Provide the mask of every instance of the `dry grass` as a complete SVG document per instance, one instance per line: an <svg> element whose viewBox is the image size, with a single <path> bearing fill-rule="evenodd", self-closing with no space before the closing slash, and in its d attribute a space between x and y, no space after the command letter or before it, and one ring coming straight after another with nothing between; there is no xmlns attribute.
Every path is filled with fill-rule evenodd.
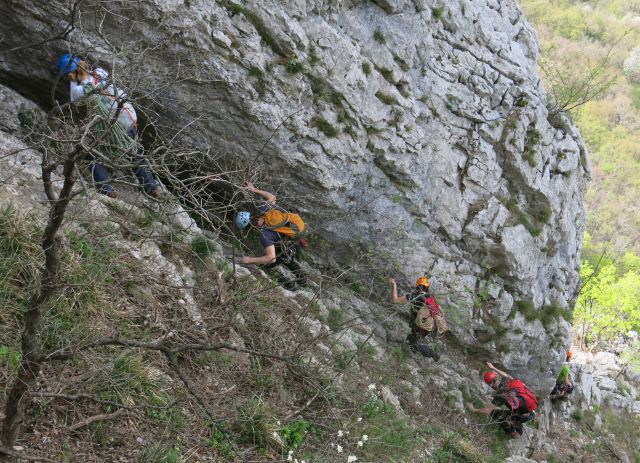
<svg viewBox="0 0 640 463"><path fill-rule="evenodd" d="M407 353L399 346L378 359L375 350L363 342L355 352L340 352L335 340L327 333L314 340L300 317L315 317L314 304L298 296L294 302L270 280L247 276L233 279L225 262L215 261L204 248L177 241L161 249L168 260L196 269L194 297L206 323L209 343L225 342L252 350L286 357L289 362L225 350L206 352L182 352L176 359L183 377L199 397L193 396L161 352L121 347L107 347L89 350L71 361L46 365L39 390L34 392L20 443L28 446L31 452L63 460L162 462L202 461L206 454L216 461L283 461L291 448L300 459L329 462L342 461L348 452L363 460L416 461L427 447L441 461L454 454L459 461L480 461L470 442L480 449L494 449L496 440L483 426L465 424L463 415L453 412L443 399L430 392L422 393L419 407L400 381L410 376L406 366ZM67 233L63 277L66 284L48 311L43 326L49 330L41 340L42 347L53 350L104 335L151 341L172 331L171 345L205 342L180 300L181 289L165 279L162 271L150 274L136 259L112 246L113 235L106 239L95 233ZM0 221L0 250L19 240L23 247L22 258L31 280L39 268L40 250L32 244L40 232L32 219L9 210L8 220ZM368 384L373 381L395 390L409 416L405 416L368 391ZM113 420L101 420L68 433L67 428L91 417L125 408L125 414ZM15 344L19 326L14 312L1 312L10 321ZM23 223L17 231L3 232L9 224ZM356 444L364 433L370 438L361 448ZM32 286L22 286L23 298L31 294ZM339 443L344 449L340 454L329 443ZM323 342L332 352L316 348ZM350 431L339 438L337 430Z"/></svg>

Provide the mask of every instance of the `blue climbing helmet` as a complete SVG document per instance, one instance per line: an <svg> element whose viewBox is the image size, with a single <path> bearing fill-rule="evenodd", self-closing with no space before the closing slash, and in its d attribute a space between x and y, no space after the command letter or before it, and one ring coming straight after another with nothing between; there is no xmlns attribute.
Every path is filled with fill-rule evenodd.
<svg viewBox="0 0 640 463"><path fill-rule="evenodd" d="M235 223L238 228L243 229L247 227L249 225L250 221L251 214L247 211L241 211L237 214L236 218Z"/></svg>
<svg viewBox="0 0 640 463"><path fill-rule="evenodd" d="M59 74L65 75L71 72L74 72L78 67L78 65L82 60L77 56L74 57L70 52L61 56L58 60L56 65L56 69Z"/></svg>

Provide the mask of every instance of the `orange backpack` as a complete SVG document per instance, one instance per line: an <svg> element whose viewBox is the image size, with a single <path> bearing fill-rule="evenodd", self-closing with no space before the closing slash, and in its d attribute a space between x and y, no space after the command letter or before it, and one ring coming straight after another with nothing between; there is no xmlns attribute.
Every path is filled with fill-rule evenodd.
<svg viewBox="0 0 640 463"><path fill-rule="evenodd" d="M269 229L293 239L297 238L304 230L305 226L304 222L298 214L283 211L276 209L271 209L264 213L263 217L265 220L265 228Z"/></svg>

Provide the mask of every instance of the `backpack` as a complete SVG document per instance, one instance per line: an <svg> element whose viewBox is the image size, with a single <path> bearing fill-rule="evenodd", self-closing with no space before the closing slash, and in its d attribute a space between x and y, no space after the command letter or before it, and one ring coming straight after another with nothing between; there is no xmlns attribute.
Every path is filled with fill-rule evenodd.
<svg viewBox="0 0 640 463"><path fill-rule="evenodd" d="M265 228L276 232L286 236L292 239L296 239L304 230L305 226L304 222L301 217L297 214L279 210L277 209L271 209L264 213L263 217L265 221Z"/></svg>
<svg viewBox="0 0 640 463"><path fill-rule="evenodd" d="M416 314L415 323L418 328L429 331L429 319L434 318L440 314L440 307L436 300L433 296L423 293L422 292L414 302L414 306L418 309Z"/></svg>
<svg viewBox="0 0 640 463"><path fill-rule="evenodd" d="M421 292L416 295L410 296L413 304L414 310L417 314L421 311L425 312L426 311L425 315L434 318L440 314L441 310L436 298L428 293Z"/></svg>
<svg viewBox="0 0 640 463"><path fill-rule="evenodd" d="M505 389L506 392L514 392L520 400L520 410L523 412L532 412L537 409L538 401L536 397L533 392L529 390L527 386L521 381L517 379L512 379L507 382Z"/></svg>

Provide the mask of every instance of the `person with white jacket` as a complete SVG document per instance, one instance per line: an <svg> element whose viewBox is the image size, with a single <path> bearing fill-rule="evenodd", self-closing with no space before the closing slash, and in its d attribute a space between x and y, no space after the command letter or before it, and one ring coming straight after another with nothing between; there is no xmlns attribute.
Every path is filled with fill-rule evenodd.
<svg viewBox="0 0 640 463"><path fill-rule="evenodd" d="M127 99L126 93L120 89L116 89L113 84L108 81L110 75L102 68L98 67L92 68L79 57L67 53L59 58L56 68L58 73L66 77L70 82L70 96L71 102L78 102L84 98L92 101L91 106L95 112L103 116L103 120L99 122L101 129L109 131L110 136L108 142L97 150L104 154L115 155L133 151L132 160L134 173L143 187L146 193L156 198L161 195L161 188L148 169L148 164L138 151L136 142L138 129L136 112L133 106ZM109 183L109 174L103 165L99 164L92 154L87 154L94 183L99 192L113 198L117 196L115 191ZM120 152L114 152L114 148L122 148Z"/></svg>

